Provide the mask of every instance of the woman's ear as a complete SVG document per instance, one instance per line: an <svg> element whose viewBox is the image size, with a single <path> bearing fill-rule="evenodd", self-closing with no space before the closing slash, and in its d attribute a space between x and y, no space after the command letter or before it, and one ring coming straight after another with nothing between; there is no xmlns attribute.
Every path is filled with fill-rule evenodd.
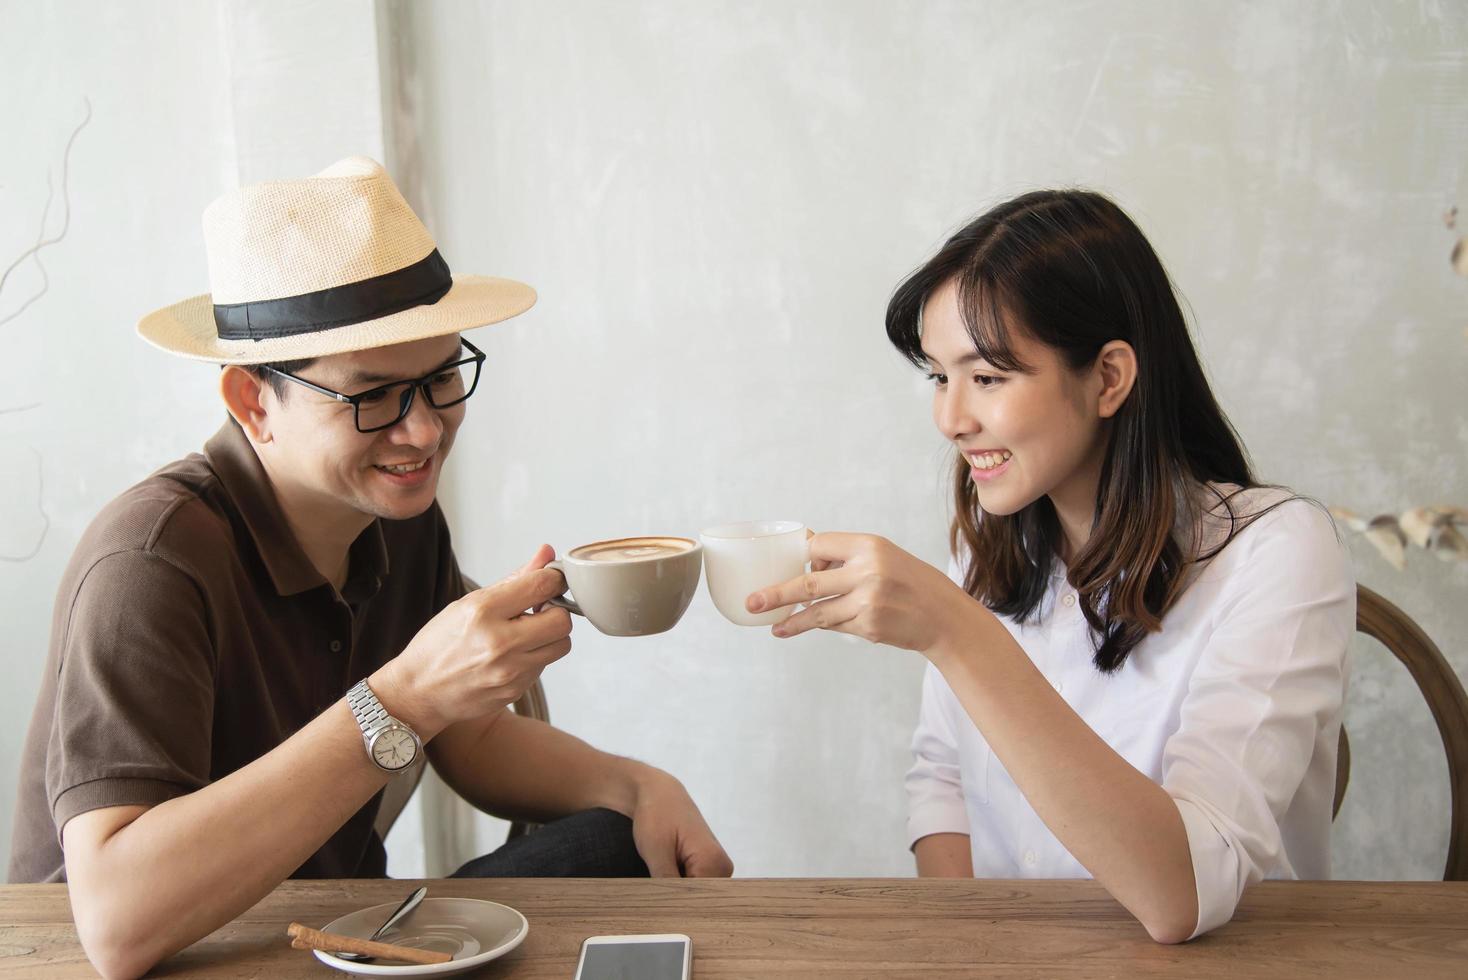
<svg viewBox="0 0 1468 980"><path fill-rule="evenodd" d="M263 392L263 383L256 374L239 365L225 365L221 371L220 392L227 409L254 444L271 442L268 410Z"/></svg>
<svg viewBox="0 0 1468 980"><path fill-rule="evenodd" d="M1137 362L1135 352L1131 345L1121 340L1115 340L1103 345L1095 361L1095 368L1101 384L1097 408L1100 418L1111 418L1119 411L1129 395L1135 383L1137 375Z"/></svg>

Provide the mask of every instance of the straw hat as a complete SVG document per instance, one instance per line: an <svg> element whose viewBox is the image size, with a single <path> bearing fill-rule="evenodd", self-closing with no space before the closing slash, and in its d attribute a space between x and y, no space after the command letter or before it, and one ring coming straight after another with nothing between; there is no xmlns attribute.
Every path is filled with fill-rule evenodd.
<svg viewBox="0 0 1468 980"><path fill-rule="evenodd" d="M380 164L363 156L342 160L311 178L254 184L222 196L206 209L203 218L211 291L146 315L138 324L138 334L155 346L185 357L221 363L256 364L318 357L445 335L511 318L532 307L537 296L531 287L512 280L476 275L451 275L433 240Z"/></svg>

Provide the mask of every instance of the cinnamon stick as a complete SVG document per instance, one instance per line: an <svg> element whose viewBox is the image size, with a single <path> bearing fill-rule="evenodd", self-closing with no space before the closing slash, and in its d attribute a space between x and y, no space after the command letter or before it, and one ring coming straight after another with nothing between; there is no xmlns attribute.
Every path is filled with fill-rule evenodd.
<svg viewBox="0 0 1468 980"><path fill-rule="evenodd" d="M329 952L347 952L423 965L430 965L452 961L450 954L366 940L344 935L322 932L294 922L289 925L287 932L293 939L292 944L293 948L314 949Z"/></svg>

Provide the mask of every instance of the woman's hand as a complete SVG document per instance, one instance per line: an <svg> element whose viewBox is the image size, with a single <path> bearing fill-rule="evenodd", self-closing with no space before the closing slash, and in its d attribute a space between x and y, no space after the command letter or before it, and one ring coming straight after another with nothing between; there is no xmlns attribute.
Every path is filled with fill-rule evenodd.
<svg viewBox="0 0 1468 980"><path fill-rule="evenodd" d="M773 627L774 636L789 637L814 629L826 629L858 636L876 642L925 653L934 647L976 603L942 572L883 538L864 534L824 533L809 538L812 571L789 581L749 595L746 606L750 613L797 603L812 604Z"/></svg>

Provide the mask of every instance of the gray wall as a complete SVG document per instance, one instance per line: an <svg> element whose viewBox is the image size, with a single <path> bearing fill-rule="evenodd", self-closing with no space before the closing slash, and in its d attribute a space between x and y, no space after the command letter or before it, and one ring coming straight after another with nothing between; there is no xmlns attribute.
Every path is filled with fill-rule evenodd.
<svg viewBox="0 0 1468 980"><path fill-rule="evenodd" d="M1212 379L1266 478L1371 513L1447 499L1468 503L1468 412L1460 395L1468 285L1450 274L1441 210L1468 201L1468 12L1460 5L782 3L334 3L274 15L251 3L155 4L151 16L80 15L92 5L1 3L0 263L33 241L45 182L87 94L95 114L73 152L71 234L47 253L52 291L2 332L20 343L0 406L41 404L0 417L0 443L20 475L1 490L0 553L25 554L38 536L37 476L52 525L34 559L0 564L8 636L1 708L25 718L35 689L55 580L82 527L107 497L203 439L217 419L209 369L176 364L130 337L136 314L205 287L197 213L234 180L303 174L362 148L385 155L456 269L521 277L542 293L531 314L474 336L491 357L444 488L464 566L482 579L500 576L545 540L562 550L599 537L646 532L691 534L711 522L791 516L819 528L880 532L932 562L944 561L944 449L928 418L927 386L885 345L879 320L890 288L969 215L1035 186L1082 184L1114 194L1150 235L1190 304ZM579 626L574 653L545 676L555 721L599 745L668 767L685 780L745 875L908 874L900 787L920 665L915 656L826 635L785 643L723 622L702 594L676 631L661 637L616 641ZM1337 833L1337 876L1405 878L1440 875L1446 828L1445 767L1430 718L1406 673L1363 644L1348 712L1357 768ZM1358 547L1359 576L1413 614L1464 672L1468 569L1417 556L1403 574ZM394 873L433 872L498 841L498 824L468 817L433 790L411 808L390 842ZM21 731L0 734L0 821L6 820ZM0 294L0 318L24 292L16 282Z"/></svg>

